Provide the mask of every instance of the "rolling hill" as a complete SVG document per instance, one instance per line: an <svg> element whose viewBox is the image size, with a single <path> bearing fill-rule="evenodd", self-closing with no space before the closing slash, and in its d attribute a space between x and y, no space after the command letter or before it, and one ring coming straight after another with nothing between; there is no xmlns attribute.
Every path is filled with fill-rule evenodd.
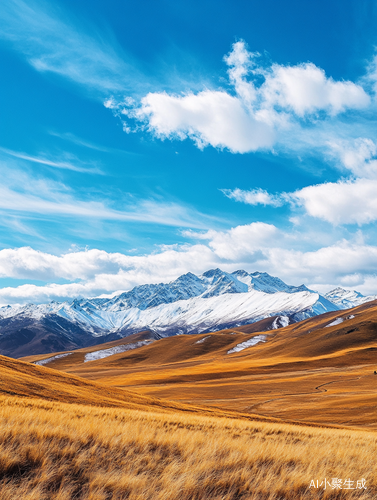
<svg viewBox="0 0 377 500"><path fill-rule="evenodd" d="M264 331L262 322L258 331L256 324L197 335L182 335L155 340L147 332L109 344L77 350L63 357L61 352L51 356L31 356L23 359L37 363L47 358L48 366L112 387L126 388L151 397L160 397L182 403L204 405L220 409L257 414L261 417L274 417L289 421L335 425L376 427L377 394L376 389L377 375L373 374L377 367L377 304L375 300L349 310L331 312L277 329ZM116 353L113 349L122 345L127 346L125 340L135 347ZM134 346L144 340L144 345Z"/></svg>
<svg viewBox="0 0 377 500"><path fill-rule="evenodd" d="M138 500L192 499L255 500L267 499L302 500L373 500L377 492L375 456L377 449L375 428L377 403L375 366L377 347L377 302L371 302L350 310L331 312L277 329L262 330L282 318L269 318L257 323L214 332L156 339L149 330L122 339L77 350L34 356L18 360L0 356L0 500L17 498L103 500L112 498ZM353 491L333 490L329 478L347 478L354 487ZM317 478L328 478L330 491L314 486Z"/></svg>

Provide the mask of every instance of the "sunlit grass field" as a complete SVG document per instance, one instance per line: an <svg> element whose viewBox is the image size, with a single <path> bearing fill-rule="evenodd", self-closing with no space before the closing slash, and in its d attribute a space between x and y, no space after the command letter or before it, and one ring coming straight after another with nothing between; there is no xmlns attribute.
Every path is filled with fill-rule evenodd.
<svg viewBox="0 0 377 500"><path fill-rule="evenodd" d="M52 402L16 396L11 397L1 396L0 401L0 500L69 500L73 499L92 500L243 500L372 499L377 498L377 434L373 432L300 426L178 413L163 413ZM311 480L322 482L326 478L330 484L333 478L356 481L364 478L367 489L357 489L309 488Z"/></svg>

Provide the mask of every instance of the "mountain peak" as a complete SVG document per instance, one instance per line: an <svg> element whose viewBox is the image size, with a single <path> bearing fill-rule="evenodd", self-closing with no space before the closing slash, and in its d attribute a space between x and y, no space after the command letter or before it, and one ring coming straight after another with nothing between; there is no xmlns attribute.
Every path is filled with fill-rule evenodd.
<svg viewBox="0 0 377 500"><path fill-rule="evenodd" d="M46 304L0 308L0 327L2 331L0 338L0 349L5 348L11 336L16 335L19 343L29 343L26 332L37 339L44 353L56 351L56 342L64 342L65 347L91 345L97 337L105 337L109 341L148 329L156 331L161 336L167 336L179 333L197 333L253 323L263 318L279 315L289 318L293 322L328 311L340 309L336 305L303 287L296 287L288 285L278 278L265 273L254 272L250 274L243 270L228 273L218 268L209 270L199 276L189 272L169 283L147 284L137 286L130 290L108 298L81 298L61 303L53 302ZM46 345L46 338L51 339Z"/></svg>
<svg viewBox="0 0 377 500"><path fill-rule="evenodd" d="M216 276L223 275L224 273L225 272L218 268L214 269L212 269L207 271L202 274L203 277L208 278L212 278Z"/></svg>
<svg viewBox="0 0 377 500"><path fill-rule="evenodd" d="M233 272L230 274L237 276L245 277L249 275L248 274L246 271L242 270L238 270Z"/></svg>
<svg viewBox="0 0 377 500"><path fill-rule="evenodd" d="M377 296L363 296L360 292L353 290L347 290L340 287L337 287L324 295L325 298L342 309L346 309L354 307L362 304L369 301L377 299Z"/></svg>

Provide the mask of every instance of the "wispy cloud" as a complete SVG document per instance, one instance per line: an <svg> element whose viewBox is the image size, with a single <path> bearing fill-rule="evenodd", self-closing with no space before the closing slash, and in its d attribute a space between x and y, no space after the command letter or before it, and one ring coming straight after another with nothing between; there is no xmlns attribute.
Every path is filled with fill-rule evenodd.
<svg viewBox="0 0 377 500"><path fill-rule="evenodd" d="M93 142L83 139L79 137L74 134L66 132L67 133L60 133L53 131L48 131L51 136L57 137L65 141L68 141L74 144L97 151L108 152L112 151L111 148L106 147L101 145L95 144Z"/></svg>
<svg viewBox="0 0 377 500"><path fill-rule="evenodd" d="M132 201L119 207L114 207L114 202L105 197L101 198L97 194L93 200L86 193L85 197L62 183L41 177L32 177L26 172L17 167L10 168L8 164L0 163L3 175L3 181L0 187L0 212L10 215L19 215L24 214L28 217L42 216L52 220L58 217L68 217L76 219L91 219L115 221L130 221L180 227L206 228L220 222L218 218L206 215L190 207L172 201L152 199L136 200L132 198Z"/></svg>
<svg viewBox="0 0 377 500"><path fill-rule="evenodd" d="M39 0L2 0L0 11L0 37L6 40L26 56L27 60L37 71L55 73L98 92L103 96L111 92L131 92L135 90L137 81L140 90L143 85L144 80L138 71L135 62L129 62L130 58L112 39L112 43L107 42L96 33L94 28L90 34L70 19L62 7Z"/></svg>
<svg viewBox="0 0 377 500"><path fill-rule="evenodd" d="M247 191L237 188L232 190L230 189L221 189L221 192L227 197L236 201L241 202L252 205L256 205L261 204L265 206L269 205L277 207L282 205L284 202L281 195L273 195L269 194L266 190L260 189L255 189Z"/></svg>
<svg viewBox="0 0 377 500"><path fill-rule="evenodd" d="M40 240L47 240L48 238L29 225L26 220L21 220L20 217L12 216L8 216L3 213L0 219L0 226L7 229L12 235L18 234L32 236Z"/></svg>
<svg viewBox="0 0 377 500"><path fill-rule="evenodd" d="M90 141L77 136L74 134L66 132L67 133L60 133L53 131L49 131L50 135L61 139L82 147L90 149L97 151L108 153L119 153L127 155L137 156L141 156L141 153L137 153L128 151L121 149L109 147L94 143Z"/></svg>
<svg viewBox="0 0 377 500"><path fill-rule="evenodd" d="M0 147L0 152L12 157L18 158L26 161L43 165L50 167L84 173L102 175L104 173L96 166L91 166L84 162L83 162L70 153L61 153L53 159L46 154L42 156L32 156L22 152L15 151Z"/></svg>

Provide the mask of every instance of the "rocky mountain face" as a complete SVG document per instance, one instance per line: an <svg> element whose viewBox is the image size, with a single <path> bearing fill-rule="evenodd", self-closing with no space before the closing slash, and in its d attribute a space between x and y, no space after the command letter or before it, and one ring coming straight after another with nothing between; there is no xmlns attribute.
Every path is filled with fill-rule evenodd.
<svg viewBox="0 0 377 500"><path fill-rule="evenodd" d="M110 298L76 299L62 303L30 304L23 306L8 306L0 308L0 354L12 356L25 355L25 350L29 349L29 354L46 353L89 346L127 336L143 330L150 330L155 338L180 334L193 334L250 324L265 318L278 316L282 319L274 321L270 328L276 328L329 311L342 308L334 302L308 289L303 285L298 287L287 285L281 280L266 273L239 271L228 273L214 268L198 276L188 273L169 283L151 284L139 286Z"/></svg>

